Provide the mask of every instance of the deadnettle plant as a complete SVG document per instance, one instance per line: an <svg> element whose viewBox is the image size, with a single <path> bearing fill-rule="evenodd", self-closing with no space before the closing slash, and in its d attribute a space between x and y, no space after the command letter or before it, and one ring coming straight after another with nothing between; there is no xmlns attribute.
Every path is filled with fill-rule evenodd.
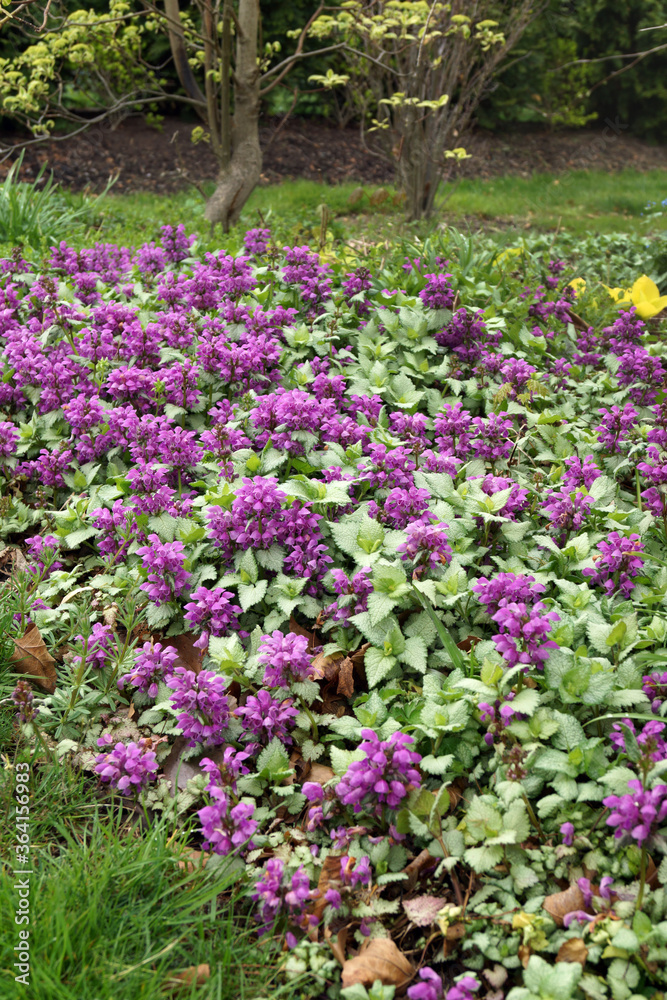
<svg viewBox="0 0 667 1000"><path fill-rule="evenodd" d="M411 736L400 732L393 733L387 741L381 741L373 730L362 728L363 741L358 748L366 754L364 760L352 762L336 787L336 794L341 804L352 807L354 813L365 811L381 816L386 808L397 809L409 792L421 786L421 776L415 766L422 758L408 747L415 741Z"/></svg>

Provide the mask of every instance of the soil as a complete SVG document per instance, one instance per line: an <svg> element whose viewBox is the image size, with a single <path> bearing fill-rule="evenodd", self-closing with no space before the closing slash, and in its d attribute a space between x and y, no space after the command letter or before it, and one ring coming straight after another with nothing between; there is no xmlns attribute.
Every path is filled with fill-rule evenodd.
<svg viewBox="0 0 667 1000"><path fill-rule="evenodd" d="M166 118L160 131L137 118L125 120L115 128L98 126L81 135L51 140L27 148L20 178L33 181L43 163L47 163L57 182L74 190L102 191L110 175L120 174L114 190L120 193L135 191L169 193L216 178L216 160L204 142L193 146L190 137L193 125L174 118ZM582 169L600 169L612 172L631 167L641 171L667 168L667 146L653 146L624 132L616 123L608 122L586 130L556 133L536 132L494 134L478 131L460 140L472 157L459 166L461 176L487 179L502 175L529 176L534 172L562 173ZM304 178L334 184L349 181L375 185L389 183L394 175L391 166L363 145L358 128L341 129L321 121L295 119L266 121L259 133L264 154L263 183L273 183L289 178ZM9 162L0 163L0 177L8 170Z"/></svg>

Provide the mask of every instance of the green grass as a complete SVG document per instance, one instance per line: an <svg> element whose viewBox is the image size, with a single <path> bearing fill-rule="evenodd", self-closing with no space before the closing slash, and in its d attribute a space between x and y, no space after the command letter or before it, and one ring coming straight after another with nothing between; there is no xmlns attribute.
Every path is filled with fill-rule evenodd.
<svg viewBox="0 0 667 1000"><path fill-rule="evenodd" d="M423 237L440 223L469 225L472 229L488 229L497 226L544 230L566 229L576 235L596 233L655 233L667 231L667 212L662 218L648 220L642 216L648 201L661 201L667 192L667 171L655 170L644 174L629 170L614 174L582 170L563 175L535 174L529 178L505 177L489 180L463 180L452 189L443 188L433 220L406 226L400 207L395 204L393 188L386 189L390 196L380 205L372 206L367 196L355 201L358 184L330 186L302 179L255 189L241 216L241 227L256 226L264 218L270 226L278 221L286 230L311 236L319 230L321 205L326 204L333 233L339 238L364 236L370 227L375 240L391 239L407 230ZM100 210L105 218L104 239L132 238L133 243L157 237L160 224L190 220L190 225L206 235L201 195L188 190L177 195L157 196L145 193L130 195L108 195ZM379 190L369 185L364 189L370 197Z"/></svg>
<svg viewBox="0 0 667 1000"><path fill-rule="evenodd" d="M443 209L452 222L462 218L474 220L527 225L539 229L566 229L575 234L622 232L634 233L667 231L667 214L660 219L648 220L642 217L647 201L660 201L667 195L667 171L655 170L643 174L633 170L626 170L615 174L593 171L575 171L566 175L535 174L528 178L504 177L487 181L465 180L460 183Z"/></svg>
<svg viewBox="0 0 667 1000"><path fill-rule="evenodd" d="M433 219L407 224L393 188L364 187L353 183L331 186L302 179L256 189L243 210L236 241L240 247L240 232L265 221L280 239L316 243L319 239L323 204L327 210L327 228L337 242L352 239L380 243L411 235L424 238L442 224L488 233L531 230L539 232L567 231L576 237L613 233L653 235L667 231L667 215L650 219L643 216L647 201L661 201L667 192L667 171L655 170L644 174L629 169L613 175L598 171L577 171L564 175L535 174L528 178L502 177L489 180L465 180L441 190ZM119 195L111 192L89 212L96 224L70 234L68 241L78 249L98 240L134 246L160 237L160 225L185 222L189 232L198 232L204 245L220 246L219 234L211 241L209 227L203 218L204 198L192 188L173 195L156 195L145 192ZM82 195L66 194L69 211L81 210L85 202ZM0 251L5 254L9 247L2 245Z"/></svg>
<svg viewBox="0 0 667 1000"><path fill-rule="evenodd" d="M18 942L18 929L13 920L18 898L9 864L0 877L0 996L5 1000L30 996L34 1000L157 1000L171 974L208 962L212 976L203 986L185 988L177 995L205 1000L235 1000L286 995L273 985L277 966L275 951L257 946L253 922L238 903L233 880L220 865L187 873L177 865L183 835L175 841L167 824L158 819L147 828L143 816L103 802L94 782L69 767L35 765L30 817L31 852L30 917L30 987L14 982L14 947ZM2 811L2 857L10 859L14 824L9 822L13 772L7 769L0 773L0 807Z"/></svg>

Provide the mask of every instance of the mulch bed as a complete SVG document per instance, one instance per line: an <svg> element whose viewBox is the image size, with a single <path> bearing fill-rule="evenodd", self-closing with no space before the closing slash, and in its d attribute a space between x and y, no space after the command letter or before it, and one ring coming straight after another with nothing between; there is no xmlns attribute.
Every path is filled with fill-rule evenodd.
<svg viewBox="0 0 667 1000"><path fill-rule="evenodd" d="M216 178L216 161L206 144L193 145L189 137L194 125L175 118L165 119L161 132L137 118L124 120L117 128L97 126L86 133L63 140L52 140L26 148L21 178L32 181L45 161L57 182L74 190L102 190L111 174L120 173L115 192L144 191L170 194L193 184ZM628 134L618 123L597 123L594 128L573 132L552 133L538 132L494 134L478 131L461 141L473 158L460 165L461 176L487 179L502 175L529 176L534 172L565 172L582 169L603 169L611 172L631 167L641 171L667 168L667 146L653 146ZM394 175L391 166L363 145L358 128L340 128L317 120L266 120L259 132L264 154L263 183L273 183L289 178L304 178L333 184L350 181L374 185L390 183ZM0 163L0 178L8 170L9 162Z"/></svg>

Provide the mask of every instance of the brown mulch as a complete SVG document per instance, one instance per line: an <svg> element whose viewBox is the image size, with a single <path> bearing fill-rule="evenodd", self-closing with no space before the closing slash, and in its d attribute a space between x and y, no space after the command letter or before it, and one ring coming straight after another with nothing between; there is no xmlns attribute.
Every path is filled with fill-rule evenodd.
<svg viewBox="0 0 667 1000"><path fill-rule="evenodd" d="M189 139L193 124L167 117L160 132L137 118L125 120L115 129L97 126L87 133L64 140L52 140L27 148L21 178L32 181L45 161L58 183L75 190L102 190L111 174L120 173L115 192L144 191L171 193L193 184L216 178L216 160L206 144L193 145ZM630 167L642 171L667 168L667 146L653 146L628 134L623 128L610 121L586 130L559 133L533 132L494 134L478 131L460 141L473 156L460 166L461 176L487 179L502 175L529 176L534 172L562 173L582 169L600 169L612 172ZM298 177L334 184L349 181L374 185L390 183L394 174L390 165L364 147L357 127L342 129L318 120L278 120L265 122L259 132L265 159L261 178L265 184ZM10 162L0 163L0 178L5 174Z"/></svg>

